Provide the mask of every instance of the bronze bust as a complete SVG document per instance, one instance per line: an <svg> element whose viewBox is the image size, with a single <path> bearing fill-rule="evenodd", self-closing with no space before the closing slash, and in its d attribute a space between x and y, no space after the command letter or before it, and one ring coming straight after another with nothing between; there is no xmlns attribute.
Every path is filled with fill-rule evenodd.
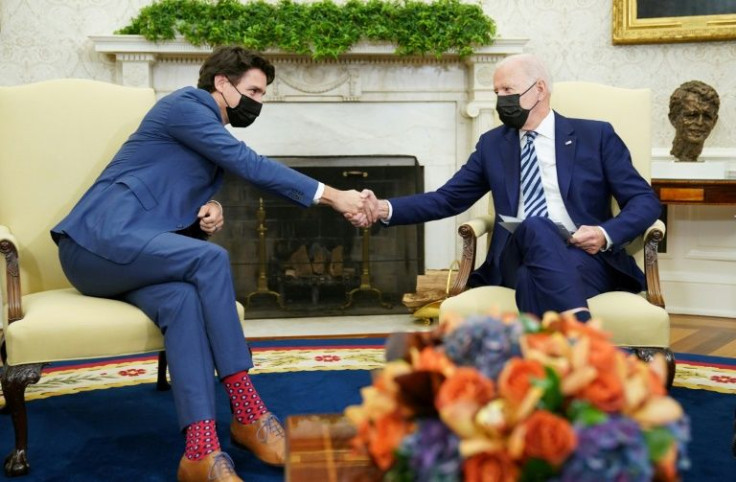
<svg viewBox="0 0 736 482"><path fill-rule="evenodd" d="M679 86L671 95L669 106L669 119L676 131L675 136L670 154L680 161L695 162L702 151L704 143L717 122L720 103L719 97L714 88L700 81L688 81Z"/></svg>

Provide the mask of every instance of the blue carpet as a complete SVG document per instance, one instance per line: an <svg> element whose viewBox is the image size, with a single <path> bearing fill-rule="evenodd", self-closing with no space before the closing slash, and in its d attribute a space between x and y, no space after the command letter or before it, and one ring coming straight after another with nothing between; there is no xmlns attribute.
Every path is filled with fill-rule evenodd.
<svg viewBox="0 0 736 482"><path fill-rule="evenodd" d="M690 457L692 466L684 475L684 481L701 482L731 482L736 481L736 460L731 453L731 444L733 436L734 418L734 412L736 408L736 397L732 394L726 394L703 390L694 390L676 387L671 390L670 394L681 403L685 411L690 417L692 439L689 446Z"/></svg>
<svg viewBox="0 0 736 482"><path fill-rule="evenodd" d="M183 436L178 433L171 392L157 392L151 383L135 386L87 392L28 402L31 473L18 481L28 482L43 481L169 481L175 479L175 472L183 447ZM736 396L711 391L674 388L672 394L682 405L691 418L693 439L690 445L691 469L683 475L686 482L713 482L736 481L736 460L730 454ZM296 414L341 412L347 405L360 403L359 388L370 384L370 373L366 371L315 371L254 375L254 381L268 406L281 418ZM283 471L266 466L247 453L232 447L227 436L227 425L230 415L224 390L218 390L218 410L219 430L224 450L231 454L241 475L249 482L274 482L283 480ZM13 443L10 417L3 414L0 418L0 456L9 453Z"/></svg>
<svg viewBox="0 0 736 482"><path fill-rule="evenodd" d="M177 432L177 425L171 392L158 392L152 384L94 391L33 401L27 404L29 420L29 456L31 471L28 476L13 480L21 482L51 481L106 482L119 481L134 482L175 480L176 469L184 446L183 436ZM371 383L369 371L320 371L254 375L254 382L268 407L283 420L289 415L297 414L342 412L347 405L360 403L359 389ZM231 446L227 432L230 414L224 390L218 390L218 430L224 450L231 455L240 474L246 476L247 482L274 482L283 480L283 470L266 466L246 452ZM0 419L0 454L3 458L14 447L10 417L4 414Z"/></svg>

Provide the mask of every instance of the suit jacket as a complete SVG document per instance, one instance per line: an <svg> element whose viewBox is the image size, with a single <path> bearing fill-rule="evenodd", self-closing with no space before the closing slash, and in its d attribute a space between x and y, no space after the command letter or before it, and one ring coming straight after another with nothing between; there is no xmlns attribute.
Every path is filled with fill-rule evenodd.
<svg viewBox="0 0 736 482"><path fill-rule="evenodd" d="M199 207L213 197L222 184L225 168L262 189L289 199L304 206L310 205L317 190L318 182L279 163L259 155L233 136L223 125L219 108L209 92L185 86L158 101L93 184L71 211L50 233L56 242L63 232L87 250L118 263L128 263L134 260L144 246L154 237L164 232L180 231L194 224Z"/></svg>
<svg viewBox="0 0 736 482"><path fill-rule="evenodd" d="M605 229L612 241L611 249L600 254L619 274L615 280L617 288L637 292L644 288L645 282L643 274L633 259L622 248L648 228L660 216L661 206L648 182L640 176L632 165L629 151L608 122L567 118L555 112L556 169L563 202L575 225L599 225ZM388 225L409 224L434 220L458 214L466 210L490 190L497 213L488 256L483 265L472 274L470 283L474 286L483 285L497 285L501 283L500 262L501 254L510 236L508 231L498 226L500 215L517 216L520 191L520 146L518 130L501 125L482 135L467 163L444 185L434 192L390 199L394 211ZM611 210L611 197L615 198L622 211L614 217Z"/></svg>

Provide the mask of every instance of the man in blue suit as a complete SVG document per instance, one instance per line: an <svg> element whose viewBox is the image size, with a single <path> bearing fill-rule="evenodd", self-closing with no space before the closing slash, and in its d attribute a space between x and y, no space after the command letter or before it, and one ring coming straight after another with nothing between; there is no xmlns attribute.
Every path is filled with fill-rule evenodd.
<svg viewBox="0 0 736 482"><path fill-rule="evenodd" d="M215 427L214 372L224 382L234 415L229 428L233 442L248 449L266 463L283 466L285 449L283 428L265 406L252 385L247 371L254 365L239 321L228 255L224 249L204 239L223 227L222 207L212 199L222 183L225 169L260 187L305 207L323 203L342 213L357 213L365 203L357 191L339 191L254 152L224 128L228 123L235 127L248 127L258 116L267 85L274 80L274 68L266 59L239 47L222 47L213 52L200 68L198 88L184 87L159 100L70 213L52 231L64 270L71 283L85 295L123 299L141 308L163 331L179 424L186 434L186 445L177 476L180 481L220 480L240 481L227 454L221 451Z"/></svg>
<svg viewBox="0 0 736 482"><path fill-rule="evenodd" d="M584 322L590 318L586 299L600 293L615 290L638 292L644 287L645 276L623 248L653 223L660 214L660 204L650 186L633 167L629 152L610 124L598 121L567 118L550 109L552 83L545 65L534 55L522 54L506 58L498 64L494 74L494 89L497 95L497 112L503 124L482 135L467 163L443 186L433 192L379 201L371 192L365 195L372 206L366 213L351 217L353 224L363 226L379 220L390 226L430 221L456 215L466 210L490 190L497 214L487 260L470 277L468 286L501 285L515 289L517 305L521 311L541 316L547 310L572 313ZM501 216L522 219L513 233L500 225ZM614 217L610 203L612 197L618 201L622 211Z"/></svg>

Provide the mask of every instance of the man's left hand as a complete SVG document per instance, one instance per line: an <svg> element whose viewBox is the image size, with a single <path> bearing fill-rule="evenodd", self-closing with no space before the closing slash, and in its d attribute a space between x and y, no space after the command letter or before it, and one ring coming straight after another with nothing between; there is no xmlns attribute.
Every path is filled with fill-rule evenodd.
<svg viewBox="0 0 736 482"><path fill-rule="evenodd" d="M589 254L595 255L605 247L607 242L605 236L600 228L596 226L590 226L582 225L572 236L569 243L583 250Z"/></svg>
<svg viewBox="0 0 736 482"><path fill-rule="evenodd" d="M200 229L210 236L221 230L224 224L224 217L220 204L213 201L211 201L200 207L198 214Z"/></svg>

